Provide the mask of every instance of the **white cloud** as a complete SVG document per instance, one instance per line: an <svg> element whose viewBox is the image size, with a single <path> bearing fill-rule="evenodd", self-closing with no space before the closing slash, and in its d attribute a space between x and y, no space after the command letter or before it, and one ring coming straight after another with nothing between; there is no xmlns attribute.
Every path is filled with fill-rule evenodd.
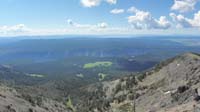
<svg viewBox="0 0 200 112"><path fill-rule="evenodd" d="M139 10L134 7L130 7L132 8L128 9L128 12L131 12L135 14L136 15L130 16L128 17L128 21L134 28L139 29L169 29L171 27L171 23L169 22L165 16L162 16L158 19L153 18L150 13L151 12L147 12Z"/></svg>
<svg viewBox="0 0 200 112"><path fill-rule="evenodd" d="M111 4L116 4L117 2L117 0L107 0L105 1Z"/></svg>
<svg viewBox="0 0 200 112"><path fill-rule="evenodd" d="M198 11L195 15L194 13L194 17L192 21L193 22L191 22L194 27L199 27L200 29L200 11Z"/></svg>
<svg viewBox="0 0 200 112"><path fill-rule="evenodd" d="M199 30L195 28L185 29L171 29L171 28L167 30L153 29L150 30L146 29L140 30L130 27L112 27L110 26L105 28L106 24L102 23L100 23L96 25L82 25L82 27L78 27L72 26L56 29L34 29L28 28L26 27L25 29L20 26L24 26L23 25L5 26L0 27L0 37L6 37L25 36L44 36L59 35L107 35L113 37L115 37L123 35L127 35L128 37L132 36L143 35L159 35L182 34L180 35L186 34L195 35L199 35ZM22 30L15 30L17 29L24 29ZM3 33L2 29L3 27L4 31ZM9 29L15 29L14 31ZM7 32L7 33L4 32L8 31ZM102 27L104 28L99 28ZM101 36L103 37L105 36Z"/></svg>
<svg viewBox="0 0 200 112"><path fill-rule="evenodd" d="M124 9L114 9L110 11L110 13L115 14L119 14L124 13Z"/></svg>
<svg viewBox="0 0 200 112"><path fill-rule="evenodd" d="M81 4L85 7L91 7L98 6L100 4L101 0L81 0Z"/></svg>
<svg viewBox="0 0 200 112"><path fill-rule="evenodd" d="M72 26L76 28L86 28L91 29L102 28L103 29L108 27L108 24L104 22L96 24L97 25L85 24L81 24L74 22L70 19L68 19L67 22L70 26Z"/></svg>
<svg viewBox="0 0 200 112"><path fill-rule="evenodd" d="M200 28L200 11L196 12L198 13L195 13L193 18L191 19L184 17L186 16L180 15L182 14L177 15L173 13L170 13L170 15L175 23L177 27L186 28Z"/></svg>
<svg viewBox="0 0 200 112"><path fill-rule="evenodd" d="M89 7L89 8L97 6L101 4L101 2L106 2L110 4L116 4L117 2L117 0L81 0L81 4L85 7Z"/></svg>
<svg viewBox="0 0 200 112"><path fill-rule="evenodd" d="M128 9L127 12L134 13L140 12L139 11L137 8L133 7L132 7Z"/></svg>
<svg viewBox="0 0 200 112"><path fill-rule="evenodd" d="M7 26L0 26L0 35L9 35L7 34L11 35L14 35L23 34L27 33L31 31L31 29L30 29L23 24L17 24L19 25Z"/></svg>
<svg viewBox="0 0 200 112"><path fill-rule="evenodd" d="M66 29L33 29L28 27L24 24L19 24L11 26L6 25L4 26L0 26L0 37L8 37L23 36L31 36L46 35L59 35L66 34Z"/></svg>
<svg viewBox="0 0 200 112"><path fill-rule="evenodd" d="M34 29L30 28L23 24L19 24L11 26L6 26L8 25L2 26L0 26L0 37L10 37L17 36L30 36L47 35L58 35L75 34L98 34L109 33L109 30L110 32L112 28L109 29L107 23L103 22L97 24L91 25L93 24L81 24L74 22L70 19L68 19L67 22L70 25L63 28L57 29Z"/></svg>
<svg viewBox="0 0 200 112"><path fill-rule="evenodd" d="M0 31L9 32L22 32L28 30L26 26L23 24L17 24L19 25L9 26L4 26L0 27L1 30Z"/></svg>
<svg viewBox="0 0 200 112"><path fill-rule="evenodd" d="M107 28L108 26L108 24L104 22L100 23L97 25L99 28Z"/></svg>
<svg viewBox="0 0 200 112"><path fill-rule="evenodd" d="M134 9L133 7L131 12L135 15L133 15L128 17L129 22L133 27L130 26L116 27L111 26L104 22L102 22L95 24L82 24L72 21L74 20L69 19L67 20L68 26L62 26L61 28L55 29L34 29L30 28L23 24L21 24L10 26L0 26L0 37L5 36L3 37L12 36L25 36L52 35L65 35L69 34L74 35L72 34L79 35L148 35L150 34L157 35L182 34L199 35L200 23L200 11L196 13L195 13L193 18L187 18L182 15L177 15L173 13L169 14L173 19L173 23L179 27L182 27L182 29L171 27L171 23L169 22L165 16L162 16L158 19L153 18L149 12L142 11L137 9L133 10Z"/></svg>
<svg viewBox="0 0 200 112"><path fill-rule="evenodd" d="M199 0L174 0L174 3L172 7L171 6L171 10L173 10L178 11L182 13L191 11L195 9L195 6L198 1Z"/></svg>
<svg viewBox="0 0 200 112"><path fill-rule="evenodd" d="M177 23L176 27L178 28L182 27L183 28L191 28L192 26L190 22L189 23L189 19L186 18L182 15L177 15L173 13L170 13L170 15L175 23L176 25Z"/></svg>

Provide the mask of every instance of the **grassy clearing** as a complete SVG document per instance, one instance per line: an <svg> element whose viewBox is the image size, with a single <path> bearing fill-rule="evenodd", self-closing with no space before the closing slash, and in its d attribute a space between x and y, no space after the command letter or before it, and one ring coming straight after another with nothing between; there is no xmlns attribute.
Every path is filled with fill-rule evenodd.
<svg viewBox="0 0 200 112"><path fill-rule="evenodd" d="M88 63L83 66L84 69L89 69L99 67L108 67L112 66L113 63L108 61L102 61L102 62Z"/></svg>
<svg viewBox="0 0 200 112"><path fill-rule="evenodd" d="M80 78L84 78L84 75L82 74L77 74L76 76Z"/></svg>
<svg viewBox="0 0 200 112"><path fill-rule="evenodd" d="M27 74L27 76L39 78L43 78L44 76L45 75L37 74Z"/></svg>

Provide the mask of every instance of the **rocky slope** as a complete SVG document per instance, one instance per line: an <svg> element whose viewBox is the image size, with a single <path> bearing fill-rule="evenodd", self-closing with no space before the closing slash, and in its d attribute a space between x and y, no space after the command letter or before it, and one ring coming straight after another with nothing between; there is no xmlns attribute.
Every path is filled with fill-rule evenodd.
<svg viewBox="0 0 200 112"><path fill-rule="evenodd" d="M34 98L28 95L18 93L15 89L8 87L5 86L1 84L0 87L0 112L71 112L67 110L64 105L55 101L41 97Z"/></svg>
<svg viewBox="0 0 200 112"><path fill-rule="evenodd" d="M67 111L67 106L62 103L56 101L48 98L43 95L40 96L37 92L33 90L32 93L29 93L24 90L28 89L28 91L30 91L29 86L35 83L39 81L38 80L37 78L33 78L29 76L25 73L17 71L12 68L8 66L0 65L0 112L72 112L68 110Z"/></svg>
<svg viewBox="0 0 200 112"><path fill-rule="evenodd" d="M135 76L133 75L116 80L92 85L81 89L80 91L84 91L81 96L81 97L84 102L80 102L77 107L80 112L177 112L190 112L199 111L199 106L198 101L200 100L199 96L200 82L200 55L192 53L187 53L176 57L162 62L150 70L139 74Z"/></svg>

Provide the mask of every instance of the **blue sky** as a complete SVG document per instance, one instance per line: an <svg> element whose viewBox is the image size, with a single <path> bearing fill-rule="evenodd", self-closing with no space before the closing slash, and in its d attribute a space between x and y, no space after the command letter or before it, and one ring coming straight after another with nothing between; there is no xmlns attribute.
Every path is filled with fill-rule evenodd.
<svg viewBox="0 0 200 112"><path fill-rule="evenodd" d="M200 35L200 0L0 0L0 36L7 36L30 35L55 35L80 34L102 35L100 34L109 35L116 35L120 34L133 35L146 35L150 34L163 35L174 35L172 34L182 35L186 34L191 35Z"/></svg>

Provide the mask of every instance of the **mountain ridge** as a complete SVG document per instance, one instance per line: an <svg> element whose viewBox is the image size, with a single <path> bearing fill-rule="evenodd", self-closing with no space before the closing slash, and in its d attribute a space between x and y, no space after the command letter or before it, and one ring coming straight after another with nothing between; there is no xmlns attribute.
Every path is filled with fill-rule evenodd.
<svg viewBox="0 0 200 112"><path fill-rule="evenodd" d="M200 88L200 55L195 53L187 53L180 55L162 62L156 66L149 70L142 73L142 74L135 76L133 75L112 81L109 81L98 84L100 86L91 85L85 89L86 93L94 95L92 96L84 96L88 100L88 104L85 104L79 108L90 106L91 108L83 112L95 112L93 111L100 112L130 112L133 107L133 102L137 103L136 104L136 111L143 112L158 112L160 111L175 112L171 110L175 110L186 111L190 112L193 107L194 106L190 104L196 104L194 100L195 96L195 90ZM184 107L188 107L184 110L183 108L177 108L182 106L185 105Z"/></svg>

